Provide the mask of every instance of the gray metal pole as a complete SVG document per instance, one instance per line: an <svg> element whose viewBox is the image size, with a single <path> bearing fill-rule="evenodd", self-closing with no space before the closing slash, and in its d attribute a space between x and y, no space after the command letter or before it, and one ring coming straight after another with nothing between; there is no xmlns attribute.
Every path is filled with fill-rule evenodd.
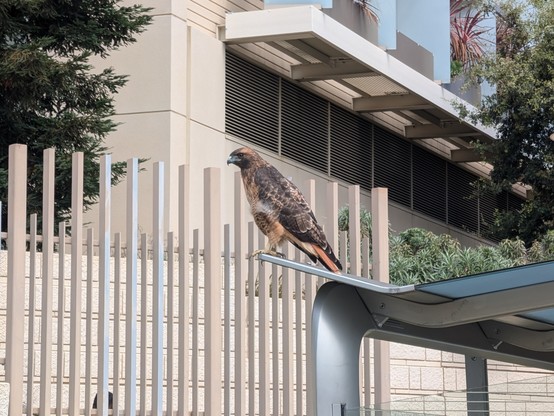
<svg viewBox="0 0 554 416"><path fill-rule="evenodd" d="M465 356L466 374L467 398L467 406L468 416L485 416L489 414L488 380L487 367L487 360L479 357L467 355Z"/></svg>
<svg viewBox="0 0 554 416"><path fill-rule="evenodd" d="M359 361L360 343L365 333L373 327L373 320L354 287L330 282L323 285L318 292L315 299L313 312L312 353L315 360L316 402L316 416L338 416L337 413L343 409L358 409L360 405L359 386Z"/></svg>

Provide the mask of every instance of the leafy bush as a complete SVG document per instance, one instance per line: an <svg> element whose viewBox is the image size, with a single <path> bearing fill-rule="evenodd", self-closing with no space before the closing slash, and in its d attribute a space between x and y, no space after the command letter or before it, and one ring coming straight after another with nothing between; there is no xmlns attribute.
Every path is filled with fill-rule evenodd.
<svg viewBox="0 0 554 416"><path fill-rule="evenodd" d="M496 246L461 247L459 241L447 234L437 235L430 231L420 228L411 228L393 236L389 229L389 273L391 283L401 285L423 283L507 268L540 261L554 260L554 230L550 230L543 238L534 242L530 248L526 249L524 242L520 239L503 240ZM361 228L363 237L371 237L371 214L363 208L360 213ZM339 210L339 231L348 231L349 220L348 207L344 207Z"/></svg>

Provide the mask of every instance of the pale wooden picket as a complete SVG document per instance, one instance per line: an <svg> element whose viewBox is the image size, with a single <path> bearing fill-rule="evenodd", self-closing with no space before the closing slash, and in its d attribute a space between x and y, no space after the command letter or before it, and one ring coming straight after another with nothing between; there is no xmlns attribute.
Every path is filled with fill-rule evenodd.
<svg viewBox="0 0 554 416"><path fill-rule="evenodd" d="M136 367L137 359L137 319L138 251L138 159L134 158L127 161L127 195L126 218L126 290L125 363L125 416L136 416L137 397L136 393L137 371Z"/></svg>
<svg viewBox="0 0 554 416"><path fill-rule="evenodd" d="M69 390L69 413L76 414L80 411L81 405L81 335L82 313L82 245L77 243L83 241L83 204L84 170L84 156L83 152L75 152L72 157L72 185L71 208L72 215L71 222L71 236L72 240L71 249L71 302L70 327L71 335L70 339Z"/></svg>
<svg viewBox="0 0 554 416"><path fill-rule="evenodd" d="M179 260L179 287L178 294L179 304L178 365L178 416L184 416L189 414L189 386L190 380L189 363L190 353L189 344L190 312L190 303L189 296L190 292L189 263L189 234L190 224L189 211L190 189L190 171L188 165L183 165L179 167L179 190L178 194L179 200L178 236L179 240L178 248ZM134 412L129 415L135 416Z"/></svg>
<svg viewBox="0 0 554 416"><path fill-rule="evenodd" d="M65 288L65 262L66 258L65 254L66 244L65 240L66 236L66 227L64 222L60 222L58 236L58 262L57 313L57 325L56 378L56 415L61 416L63 409L63 401L64 397L63 393L64 385L63 381L64 377L64 365L63 346L64 342L65 298L64 294Z"/></svg>
<svg viewBox="0 0 554 416"><path fill-rule="evenodd" d="M28 332L27 377L26 414L31 416L33 412L33 389L28 386L33 386L34 382L35 352L35 325L36 313L35 309L36 287L37 239L37 214L31 214L30 219L30 242L29 253L30 259L29 263L30 267L29 274L29 292L28 297L29 301L28 324Z"/></svg>
<svg viewBox="0 0 554 416"><path fill-rule="evenodd" d="M54 149L46 149L44 152L43 167L43 205L42 210L43 214L42 223L43 250L42 279L42 301L41 338L44 342L41 343L41 364L40 401L39 406L40 416L45 416L50 414L51 406L51 390L52 374L51 370L52 352L52 321L53 275L54 229L54 205L55 197L54 192L55 153Z"/></svg>

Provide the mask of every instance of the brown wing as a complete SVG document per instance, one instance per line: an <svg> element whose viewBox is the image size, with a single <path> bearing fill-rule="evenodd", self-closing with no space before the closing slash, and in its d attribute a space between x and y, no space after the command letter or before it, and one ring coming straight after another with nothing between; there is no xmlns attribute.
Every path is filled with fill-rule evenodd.
<svg viewBox="0 0 554 416"><path fill-rule="evenodd" d="M265 202L274 212L277 221L282 225L286 232L285 237L293 244L308 255L314 263L318 258L325 267L332 271L342 268L327 241L325 236L305 198L296 186L282 175L272 165L258 170L256 174L260 200Z"/></svg>

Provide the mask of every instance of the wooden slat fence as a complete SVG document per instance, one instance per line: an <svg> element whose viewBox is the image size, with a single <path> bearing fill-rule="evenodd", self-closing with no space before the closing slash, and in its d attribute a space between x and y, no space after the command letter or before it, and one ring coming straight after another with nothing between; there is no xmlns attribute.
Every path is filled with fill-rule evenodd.
<svg viewBox="0 0 554 416"><path fill-rule="evenodd" d="M42 236L37 229L37 215L25 213L26 187L26 146L10 146L8 230L1 234L7 248L0 251L0 288L0 304L8 306L0 314L6 337L0 340L0 357L5 355L5 379L11 384L10 415L90 414L155 415L310 415L314 414L313 364L310 353L312 303L317 289L324 282L311 276L247 258L247 253L265 245L265 238L248 219L240 175L235 173L234 224L221 224L221 172L213 167L204 170L204 229L189 229L190 173L187 165L179 168L179 216L177 230L163 234L164 167L162 162L153 165L153 235L138 234L138 160L128 160L126 216L126 232L111 233L110 155L101 159L98 235L82 227L83 155L77 152L73 158L72 221L59 225L59 235L54 236L54 204L55 154L53 148L44 152L44 176ZM351 271L369 276L369 242L360 243L360 225L352 218L349 238L337 230L338 184L328 184L326 232L344 264L351 258ZM366 341L361 351L365 365L360 377L370 387L370 342ZM359 212L359 187L351 186L347 202L354 213ZM315 181L308 181L306 196L315 209ZM288 246L283 249L288 258L306 261L298 251ZM368 403L371 390L363 396ZM201 232L205 243L199 246ZM98 410L92 409L95 397Z"/></svg>

